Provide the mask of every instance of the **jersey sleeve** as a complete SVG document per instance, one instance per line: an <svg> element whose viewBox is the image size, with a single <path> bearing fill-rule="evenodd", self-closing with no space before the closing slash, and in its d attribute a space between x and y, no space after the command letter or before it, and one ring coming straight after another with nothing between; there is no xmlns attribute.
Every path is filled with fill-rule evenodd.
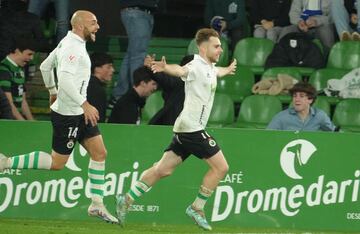
<svg viewBox="0 0 360 234"><path fill-rule="evenodd" d="M59 63L57 67L58 71L60 72L64 72L72 74L75 74L77 71L79 66L79 62L81 58L81 54L75 49L68 48L70 49L66 51L63 54L61 58L59 58Z"/></svg>
<svg viewBox="0 0 360 234"><path fill-rule="evenodd" d="M53 70L56 65L56 49L49 54L49 56L41 63L40 68L41 72L46 89L47 88L55 87L55 80L53 72Z"/></svg>
<svg viewBox="0 0 360 234"><path fill-rule="evenodd" d="M185 69L186 67L188 71L187 76L182 77L180 78L184 81L191 81L195 79L195 74L194 76L196 65L195 67L194 61L192 61L183 66Z"/></svg>

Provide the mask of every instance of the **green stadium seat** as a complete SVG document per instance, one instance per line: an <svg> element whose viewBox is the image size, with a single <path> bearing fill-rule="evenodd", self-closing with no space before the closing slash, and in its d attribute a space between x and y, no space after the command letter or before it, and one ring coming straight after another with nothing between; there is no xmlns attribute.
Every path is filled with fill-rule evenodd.
<svg viewBox="0 0 360 234"><path fill-rule="evenodd" d="M360 43L356 41L342 41L338 42L331 48L327 64L327 68L345 69L350 70L360 67Z"/></svg>
<svg viewBox="0 0 360 234"><path fill-rule="evenodd" d="M211 113L208 122L208 126L211 127L220 127L229 126L233 124L235 115L234 112L234 104L232 100L229 95L220 93L216 93Z"/></svg>
<svg viewBox="0 0 360 234"><path fill-rule="evenodd" d="M273 96L265 95L253 95L245 98L240 107L240 111L234 127L246 128L250 128L265 129L266 127L273 117L276 114L282 110L282 105L280 101L277 97Z"/></svg>
<svg viewBox="0 0 360 234"><path fill-rule="evenodd" d="M322 110L330 117L331 115L331 111L330 104L327 99L326 97L322 96L318 96L314 104L313 103L313 107L315 107Z"/></svg>
<svg viewBox="0 0 360 234"><path fill-rule="evenodd" d="M229 65L229 51L227 39L221 38L221 46L223 50L222 55L221 53L218 63L215 65L219 66L224 67ZM192 39L187 48L187 55L194 54L198 54L198 47L197 47L195 39Z"/></svg>
<svg viewBox="0 0 360 234"><path fill-rule="evenodd" d="M224 93L230 96L233 101L233 102L238 103L242 102L244 98L252 94L252 93L251 89L255 82L254 74L253 73L249 68L243 67L238 67L235 74L233 75L228 75L224 77L218 79L217 90L218 93Z"/></svg>
<svg viewBox="0 0 360 234"><path fill-rule="evenodd" d="M147 98L146 103L142 111L142 115L141 122L143 123L147 123L163 106L164 102L160 91L158 91L154 93Z"/></svg>
<svg viewBox="0 0 360 234"><path fill-rule="evenodd" d="M345 99L341 101L340 101L336 106L333 118L333 121L336 126L340 126L341 131L348 132L360 132L360 100L358 99Z"/></svg>
<svg viewBox="0 0 360 234"><path fill-rule="evenodd" d="M261 75L264 71L264 65L267 58L271 52L274 46L274 44L271 40L262 38L246 38L239 41L236 46L233 56L237 61L238 67L249 67L253 71L255 75Z"/></svg>
<svg viewBox="0 0 360 234"><path fill-rule="evenodd" d="M339 69L335 69L323 68L325 69L320 69L315 71L310 77L309 79L309 83L313 85L318 92L322 92L324 88L328 87L327 86L327 81L330 79L341 79L345 74L349 72L348 70ZM333 105L339 102L340 99L336 97L326 97L327 101L331 104Z"/></svg>

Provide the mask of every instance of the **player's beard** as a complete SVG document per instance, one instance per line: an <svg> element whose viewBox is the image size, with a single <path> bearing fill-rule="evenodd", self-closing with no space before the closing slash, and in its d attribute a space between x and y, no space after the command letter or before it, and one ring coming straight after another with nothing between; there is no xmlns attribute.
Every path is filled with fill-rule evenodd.
<svg viewBox="0 0 360 234"><path fill-rule="evenodd" d="M84 30L84 39L87 41L95 42L95 36L94 34L90 33L90 32L86 27ZM93 35L93 37L91 36Z"/></svg>

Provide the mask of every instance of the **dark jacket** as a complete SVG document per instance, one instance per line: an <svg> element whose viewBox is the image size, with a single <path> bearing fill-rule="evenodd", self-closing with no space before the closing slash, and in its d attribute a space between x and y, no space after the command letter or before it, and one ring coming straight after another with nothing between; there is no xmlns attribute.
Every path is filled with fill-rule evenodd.
<svg viewBox="0 0 360 234"><path fill-rule="evenodd" d="M355 0L344 0L344 3L345 7L349 14L353 13L355 14L357 13L355 5Z"/></svg>
<svg viewBox="0 0 360 234"><path fill-rule="evenodd" d="M233 28L237 28L242 27L245 22L246 24L246 21L245 0L207 0L204 17L205 23L208 27L210 25L211 21L214 16L222 16L227 23L227 28L228 30L232 30ZM237 11L234 13L229 13L229 5L234 3L237 4Z"/></svg>
<svg viewBox="0 0 360 234"><path fill-rule="evenodd" d="M173 125L176 119L182 110L185 97L184 88L184 82L180 78L167 75L164 73L155 73L152 79L157 82L159 87L162 91L162 96L164 100L164 106L150 119L149 124L154 125Z"/></svg>
<svg viewBox="0 0 360 234"><path fill-rule="evenodd" d="M251 5L250 12L250 17L252 24L261 24L261 20L266 19L264 20L272 21L274 22L274 26L279 26L281 27L290 25L289 14L291 4L291 0L252 0L250 1Z"/></svg>
<svg viewBox="0 0 360 234"><path fill-rule="evenodd" d="M14 119L11 109L11 107L7 98L3 90L0 87L0 119Z"/></svg>
<svg viewBox="0 0 360 234"><path fill-rule="evenodd" d="M98 110L100 119L99 120L101 123L105 122L106 116L107 100L106 89L106 84L94 76L91 76L87 90L87 101L92 105Z"/></svg>
<svg viewBox="0 0 360 234"><path fill-rule="evenodd" d="M158 0L120 0L120 6L121 8L134 7L142 7L150 10L154 10L157 9L158 5Z"/></svg>
<svg viewBox="0 0 360 234"><path fill-rule="evenodd" d="M144 107L145 103L145 98L140 97L137 93L134 88L130 88L127 93L118 100L115 105L109 118L108 123L114 123L131 124L135 124L139 123L141 116L141 109Z"/></svg>

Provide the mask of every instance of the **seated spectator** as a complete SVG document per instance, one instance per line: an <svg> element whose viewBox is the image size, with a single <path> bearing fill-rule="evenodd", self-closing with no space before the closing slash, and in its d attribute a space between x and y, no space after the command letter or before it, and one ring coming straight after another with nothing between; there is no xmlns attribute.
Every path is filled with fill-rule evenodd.
<svg viewBox="0 0 360 234"><path fill-rule="evenodd" d="M289 13L291 2L290 0L251 0L250 17L251 21L254 26L254 32L253 34L255 38L266 38L276 42L280 34L283 27L290 25L289 17Z"/></svg>
<svg viewBox="0 0 360 234"><path fill-rule="evenodd" d="M289 14L291 26L284 27L279 37L279 40L288 33L293 32L302 32L320 40L324 48L325 56L329 53L330 49L335 42L334 29L330 15L330 4L331 0L295 0L297 1L292 1L292 3Z"/></svg>
<svg viewBox="0 0 360 234"><path fill-rule="evenodd" d="M150 119L149 124L152 125L173 125L176 119L182 110L185 97L184 86L184 82L181 78L168 75L162 72L153 74L153 79L158 83L158 89L162 90L162 96L164 100L164 106ZM194 55L186 55L179 64L183 66L194 59ZM144 65L151 69L151 62L154 61L154 57L148 56L144 60Z"/></svg>
<svg viewBox="0 0 360 234"><path fill-rule="evenodd" d="M11 107L7 98L3 90L0 87L0 119L14 119L14 118L12 114Z"/></svg>
<svg viewBox="0 0 360 234"><path fill-rule="evenodd" d="M99 114L99 122L101 123L105 122L106 116L107 101L106 86L107 82L111 81L114 70L113 65L113 60L111 56L105 53L96 52L90 55L91 63L91 77L88 85L87 92L87 98L88 102L92 105L98 110Z"/></svg>
<svg viewBox="0 0 360 234"><path fill-rule="evenodd" d="M23 120L25 119L30 120L34 119L30 111L26 98L25 78L23 68L28 62L32 59L36 49L35 41L30 38L22 37L18 37L15 41L15 46L7 56L7 57L0 62L0 88L2 88L10 104L13 116L18 120Z"/></svg>
<svg viewBox="0 0 360 234"><path fill-rule="evenodd" d="M152 78L153 74L147 67L143 66L135 70L133 75L134 79L134 84L133 88L128 90L126 94L119 99L114 106L108 121L110 123L135 124L139 125L141 118L141 109L144 107L146 99L149 96L157 89L157 84Z"/></svg>
<svg viewBox="0 0 360 234"><path fill-rule="evenodd" d="M246 36L246 28L245 24L247 23L246 17L245 4L245 0L207 0L204 17L205 19L205 24L208 25L218 31L221 36L230 38L230 49L233 51L238 41Z"/></svg>
<svg viewBox="0 0 360 234"><path fill-rule="evenodd" d="M325 112L317 108L310 106L316 101L316 89L311 85L307 83L299 82L289 91L292 97L292 103L293 107L289 107L288 109L282 111L274 116L272 120L267 127L267 129L280 130L303 131L334 131L335 127Z"/></svg>
<svg viewBox="0 0 360 234"><path fill-rule="evenodd" d="M341 41L346 40L353 40L360 41L360 18L356 15L360 10L360 1L354 0L345 0L341 1L331 1L331 17L333 18L338 35Z"/></svg>

